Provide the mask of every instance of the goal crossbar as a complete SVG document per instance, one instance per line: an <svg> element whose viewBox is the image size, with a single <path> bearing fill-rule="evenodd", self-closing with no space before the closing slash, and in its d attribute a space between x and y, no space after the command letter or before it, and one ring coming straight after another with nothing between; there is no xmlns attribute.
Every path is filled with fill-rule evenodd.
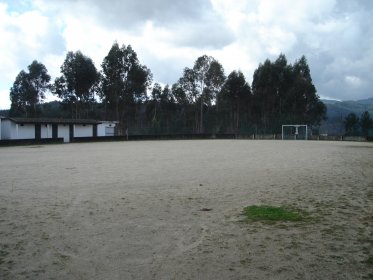
<svg viewBox="0 0 373 280"><path fill-rule="evenodd" d="M289 124L287 125L282 125L282 140L284 140L284 128L288 127L295 128L294 137L295 140L297 140L299 133L299 128L301 127L305 127L305 140L308 140L308 129L307 125L295 124Z"/></svg>

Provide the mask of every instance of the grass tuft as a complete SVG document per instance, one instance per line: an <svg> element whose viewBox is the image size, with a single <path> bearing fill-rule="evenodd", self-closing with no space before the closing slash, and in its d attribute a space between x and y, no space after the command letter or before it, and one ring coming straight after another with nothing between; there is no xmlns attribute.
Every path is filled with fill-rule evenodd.
<svg viewBox="0 0 373 280"><path fill-rule="evenodd" d="M251 220L258 221L260 220L265 221L299 221L303 220L303 217L299 211L294 210L286 209L282 207L262 206L259 206L253 205L244 208L244 215Z"/></svg>

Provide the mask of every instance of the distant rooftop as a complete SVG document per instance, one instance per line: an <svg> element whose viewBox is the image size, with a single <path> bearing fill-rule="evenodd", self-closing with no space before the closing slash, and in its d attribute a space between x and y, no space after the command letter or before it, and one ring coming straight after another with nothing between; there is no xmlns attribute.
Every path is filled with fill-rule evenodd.
<svg viewBox="0 0 373 280"><path fill-rule="evenodd" d="M16 123L31 124L99 124L103 122L95 120L89 119L69 119L49 118L26 118L8 117L2 118L11 120Z"/></svg>

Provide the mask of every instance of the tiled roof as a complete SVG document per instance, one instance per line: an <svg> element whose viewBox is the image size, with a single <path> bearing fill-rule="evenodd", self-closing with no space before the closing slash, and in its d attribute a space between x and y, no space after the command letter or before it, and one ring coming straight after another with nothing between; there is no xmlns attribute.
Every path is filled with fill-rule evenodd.
<svg viewBox="0 0 373 280"><path fill-rule="evenodd" d="M68 119L48 118L16 118L10 117L12 118L4 118L11 120L16 123L31 124L100 124L101 122L96 120L88 119Z"/></svg>

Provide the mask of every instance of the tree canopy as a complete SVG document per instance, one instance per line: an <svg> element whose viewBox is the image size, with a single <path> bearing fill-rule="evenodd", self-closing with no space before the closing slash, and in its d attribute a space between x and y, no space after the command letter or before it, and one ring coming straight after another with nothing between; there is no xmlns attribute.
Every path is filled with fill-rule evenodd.
<svg viewBox="0 0 373 280"><path fill-rule="evenodd" d="M39 105L45 98L45 93L49 87L49 82L51 78L46 68L43 64L35 60L28 66L28 73L23 70L18 74L14 83L10 90L11 108L11 114L16 115L23 115L31 117L34 117L38 115L37 105Z"/></svg>
<svg viewBox="0 0 373 280"><path fill-rule="evenodd" d="M193 68L185 68L184 71L183 76L179 79L177 88L182 89L185 93L186 98L190 104L193 104L195 108L195 127L198 132L204 132L204 107L211 107L211 105L215 103L217 95L225 81L224 70L221 64L211 56L203 55L195 61Z"/></svg>
<svg viewBox="0 0 373 280"><path fill-rule="evenodd" d="M134 110L135 105L144 101L147 99L147 90L151 83L152 79L152 75L149 69L145 66L140 64L136 53L130 45L119 47L118 43L114 43L111 48L108 54L104 59L102 63L101 98L107 109L107 117L119 120L123 123L128 122L131 117L133 118L136 113Z"/></svg>
<svg viewBox="0 0 373 280"><path fill-rule="evenodd" d="M359 123L361 128L361 132L364 137L368 136L372 133L373 127L373 121L368 111L364 111L366 112L363 112L360 118L360 122Z"/></svg>
<svg viewBox="0 0 373 280"><path fill-rule="evenodd" d="M326 112L326 107L320 100L316 93L316 89L313 84L306 58L303 56L292 65L288 64L285 56L282 53L275 62L267 60L262 64L260 64L258 68L254 73L252 85L253 97L254 101L257 105L256 113L257 121L262 127L271 129L280 128L282 124L289 123L293 123L313 125L318 125L325 116Z"/></svg>
<svg viewBox="0 0 373 280"><path fill-rule="evenodd" d="M250 104L252 96L251 95L251 89L244 76L241 71L232 71L229 75L223 86L219 96L218 104L220 112L227 114L231 124L234 131L238 131L240 126L240 122L243 116L247 118L251 115L251 109Z"/></svg>
<svg viewBox="0 0 373 280"><path fill-rule="evenodd" d="M62 76L56 78L53 88L53 93L56 95L68 106L71 111L72 117L79 118L88 116L88 105L95 101L95 95L94 86L98 83L99 75L92 59L86 56L79 51L75 52L68 52L64 62L61 67Z"/></svg>
<svg viewBox="0 0 373 280"><path fill-rule="evenodd" d="M266 60L254 71L252 85L247 82L244 74L239 70L234 70L226 78L223 67L213 56L203 55L197 58L192 67L186 67L177 82L172 85L162 85L156 82L152 85L152 73L145 65L141 64L136 53L130 45L121 45L115 42L101 63L101 72L98 72L91 58L80 52L68 52L60 69L62 74L50 85L50 77L44 65L35 60L28 68L28 72L22 70L16 78L10 93L12 104L11 115L37 116L37 107L44 99L48 89L61 100L60 104L61 116L65 117L80 118L94 117L104 120L119 120L122 133L128 128L139 133L202 133L206 132L221 133L279 133L283 124L305 124L316 127L325 118L326 107L320 100L313 83L307 59L303 56L292 64L288 63L286 56L282 54L274 61ZM371 119L365 114L360 121L346 118L346 132L356 133L351 122L357 122L364 134L368 133ZM44 114L54 114L49 108Z"/></svg>

